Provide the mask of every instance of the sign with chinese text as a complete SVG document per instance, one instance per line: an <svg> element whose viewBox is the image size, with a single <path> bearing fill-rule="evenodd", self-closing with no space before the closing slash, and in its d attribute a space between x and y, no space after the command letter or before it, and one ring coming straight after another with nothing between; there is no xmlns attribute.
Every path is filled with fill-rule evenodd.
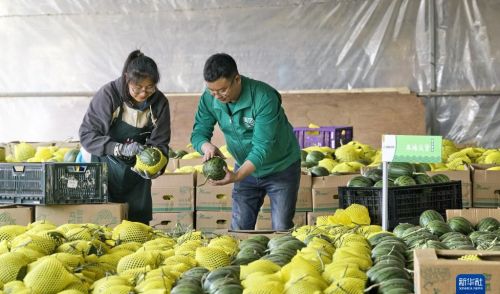
<svg viewBox="0 0 500 294"><path fill-rule="evenodd" d="M455 294L486 294L486 283L485 276L481 274L461 274L456 276L456 289Z"/></svg>
<svg viewBox="0 0 500 294"><path fill-rule="evenodd" d="M382 161L387 162L407 162L430 163L441 162L442 136L427 136L405 135L383 135L382 142Z"/></svg>

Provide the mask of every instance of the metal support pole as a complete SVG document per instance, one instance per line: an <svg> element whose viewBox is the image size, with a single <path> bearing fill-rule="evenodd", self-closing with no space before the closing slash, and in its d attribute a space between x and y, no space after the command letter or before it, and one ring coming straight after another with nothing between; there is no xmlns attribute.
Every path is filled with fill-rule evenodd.
<svg viewBox="0 0 500 294"><path fill-rule="evenodd" d="M382 170L383 172L382 177L383 181L382 190L382 226L383 230L388 230L389 225L388 222L388 164L385 160L382 164Z"/></svg>

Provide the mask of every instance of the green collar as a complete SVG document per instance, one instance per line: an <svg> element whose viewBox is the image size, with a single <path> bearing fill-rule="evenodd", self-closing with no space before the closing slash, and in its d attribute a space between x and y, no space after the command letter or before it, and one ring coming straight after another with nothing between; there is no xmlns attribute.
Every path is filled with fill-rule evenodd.
<svg viewBox="0 0 500 294"><path fill-rule="evenodd" d="M233 114L234 114L239 111L246 108L251 107L252 103L252 100L250 87L248 78L241 76L242 89L238 100L234 102L233 103L234 107L232 110ZM228 114L228 110L226 105L218 100L212 96L214 100L214 107L215 109L219 109L223 111Z"/></svg>

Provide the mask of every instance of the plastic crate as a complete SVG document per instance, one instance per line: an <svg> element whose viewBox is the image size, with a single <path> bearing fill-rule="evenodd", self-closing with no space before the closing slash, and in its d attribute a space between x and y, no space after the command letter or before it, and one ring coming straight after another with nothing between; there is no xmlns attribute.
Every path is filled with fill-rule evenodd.
<svg viewBox="0 0 500 294"><path fill-rule="evenodd" d="M107 182L107 165L102 163L0 163L0 203L35 204L80 204L107 203L108 199Z"/></svg>
<svg viewBox="0 0 500 294"><path fill-rule="evenodd" d="M325 127L316 128L300 127L294 128L294 133L298 141L301 148L305 148L311 146L327 146L332 148L336 148L351 141L353 137L353 126L323 126Z"/></svg>
<svg viewBox="0 0 500 294"><path fill-rule="evenodd" d="M418 225L421 213L429 209L436 210L446 219L446 209L462 209L462 202L461 181L453 181L446 183L441 183L388 188L388 225L391 230L400 223L410 223ZM382 188L368 187L370 188L356 187L339 187L339 204L340 208L345 208L354 203L365 205L368 209L372 224L382 225Z"/></svg>

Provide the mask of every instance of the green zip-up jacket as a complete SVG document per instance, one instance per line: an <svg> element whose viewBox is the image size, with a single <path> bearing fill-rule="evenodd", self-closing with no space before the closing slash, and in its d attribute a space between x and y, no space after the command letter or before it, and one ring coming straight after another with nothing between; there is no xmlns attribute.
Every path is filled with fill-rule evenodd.
<svg viewBox="0 0 500 294"><path fill-rule="evenodd" d="M275 89L263 82L242 76L242 88L239 99L231 105L231 115L227 105L214 98L207 89L201 96L195 118L191 140L192 146L202 154L201 147L205 142L210 142L213 134L214 126L217 122L224 135L228 150L240 166L247 160L251 161L256 169L252 175L256 177L263 177L283 170L300 159L300 149L297 139L281 105L281 96Z"/></svg>

